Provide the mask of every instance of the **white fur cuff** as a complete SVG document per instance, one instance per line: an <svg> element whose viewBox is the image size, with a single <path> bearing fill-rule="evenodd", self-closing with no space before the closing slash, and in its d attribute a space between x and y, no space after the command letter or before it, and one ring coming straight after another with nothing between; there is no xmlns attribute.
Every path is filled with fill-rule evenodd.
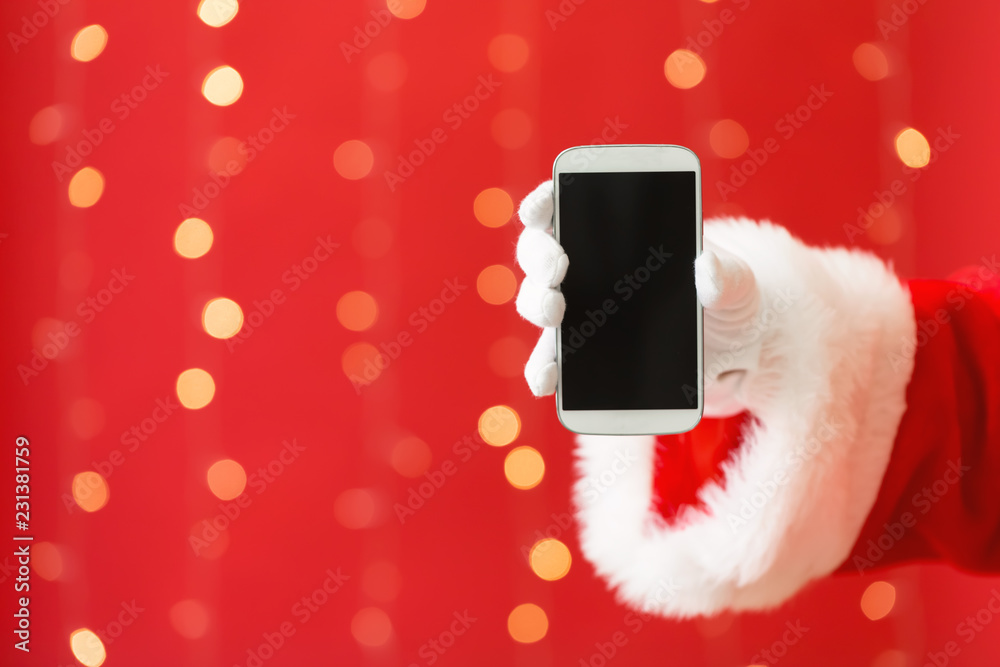
<svg viewBox="0 0 1000 667"><path fill-rule="evenodd" d="M910 295L881 260L858 251L810 249L777 226L742 220L706 222L705 237L741 258L751 267L761 291L761 316L772 310L775 317L764 327L759 370L745 390L745 401L754 417L741 435L739 446L723 466L724 484L709 481L698 492L704 508L687 508L668 526L654 507L655 437L577 436L578 479L574 491L583 552L624 603L651 613L680 618L732 610L763 609L781 604L810 581L831 573L846 559L877 496L903 412L913 358L893 369L888 354L898 348L900 339L915 339L915 323Z"/></svg>

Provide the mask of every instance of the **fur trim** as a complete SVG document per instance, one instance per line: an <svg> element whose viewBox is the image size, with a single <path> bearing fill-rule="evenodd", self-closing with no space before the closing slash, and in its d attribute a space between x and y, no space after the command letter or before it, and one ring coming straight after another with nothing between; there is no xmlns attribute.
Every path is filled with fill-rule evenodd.
<svg viewBox="0 0 1000 667"><path fill-rule="evenodd" d="M761 304L757 323L762 333L760 367L743 381L740 398L754 416L742 433L740 444L723 467L724 485L709 481L698 492L704 508L685 508L674 525L667 525L653 506L655 437L578 436L575 496L583 553L623 602L650 613L679 618L736 610L764 609L781 604L812 580L833 572L847 557L876 498L906 404L905 396L914 360L891 366L888 353L898 351L900 339L915 340L915 319L909 293L880 259L860 251L809 248L778 226L741 219L706 220L704 237L748 262L761 288Z"/></svg>

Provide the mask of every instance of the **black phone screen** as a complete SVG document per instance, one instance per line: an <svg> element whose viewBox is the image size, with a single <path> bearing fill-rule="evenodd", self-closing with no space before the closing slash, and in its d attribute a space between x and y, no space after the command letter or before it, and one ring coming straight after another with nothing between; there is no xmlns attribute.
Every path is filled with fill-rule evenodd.
<svg viewBox="0 0 1000 667"><path fill-rule="evenodd" d="M559 240L571 262L561 288L567 303L561 330L562 374L562 407L568 410L659 410L696 408L698 383L697 298L693 272L697 249L696 173L658 172L559 173Z"/></svg>

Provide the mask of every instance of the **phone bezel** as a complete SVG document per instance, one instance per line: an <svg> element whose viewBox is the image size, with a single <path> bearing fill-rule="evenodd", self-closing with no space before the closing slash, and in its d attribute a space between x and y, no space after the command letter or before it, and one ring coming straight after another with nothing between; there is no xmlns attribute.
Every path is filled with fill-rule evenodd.
<svg viewBox="0 0 1000 667"><path fill-rule="evenodd" d="M701 167L697 155L689 149L675 145L633 145L576 146L562 151L556 158L553 165L554 208L553 223L555 238L560 240L559 177L561 173L693 171L695 175L696 225L696 257L702 253L702 226ZM563 370L561 326L556 329L556 348L558 375L556 395L557 415L563 425L571 431L585 434L616 435L665 434L686 432L695 427L702 417L704 389L703 310L696 298L697 346L697 405L690 409L654 410L564 410L562 403Z"/></svg>

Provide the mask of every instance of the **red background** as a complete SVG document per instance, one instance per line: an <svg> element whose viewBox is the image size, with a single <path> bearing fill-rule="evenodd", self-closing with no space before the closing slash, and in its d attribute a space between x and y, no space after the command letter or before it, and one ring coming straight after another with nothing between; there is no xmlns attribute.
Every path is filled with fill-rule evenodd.
<svg viewBox="0 0 1000 667"><path fill-rule="evenodd" d="M552 29L545 12L560 10L557 0L482 3L430 0L419 18L393 21L350 63L340 49L383 3L246 1L231 24L213 29L196 18L196 2L119 3L73 0L18 50L3 45L4 212L0 248L4 313L2 367L4 443L26 434L32 441L32 533L59 548L64 569L56 581L31 578L32 653L15 653L5 630L4 664L76 664L67 639L76 628L104 629L132 599L145 611L107 647L107 665L243 665L264 634L291 619L298 630L266 665L425 665L420 648L466 610L477 619L438 664L600 665L595 646L623 629L629 637L612 664L745 665L797 621L810 629L782 660L783 664L919 665L950 640L962 647L950 664L983 665L1000 651L1000 621L987 626L966 645L955 626L984 607L1000 581L928 565L823 580L777 611L679 623L654 619L637 634L579 552L574 531L556 528L575 556L569 576L552 583L535 577L520 553L569 509L573 437L558 424L551 399L534 400L520 377L500 377L488 362L491 345L502 337L518 337L525 357L537 333L509 304L492 306L476 295L476 275L489 264L513 265L517 219L496 230L477 223L471 203L481 190L499 186L517 200L547 176L558 151L598 138L608 117L627 125L617 142L686 144L703 159L705 215L729 212L779 221L811 243L849 244L844 228L903 172L891 141L900 128L914 126L930 138L949 126L960 137L893 206L904 226L897 241L879 244L862 235L854 243L891 259L904 276L940 277L997 250L1000 234L993 215L1000 54L990 27L1000 21L996 3L910 2L914 15L884 40L877 22L893 14L891 2L704 4L695 0L629 3L587 0ZM208 150L220 136L243 138L265 126L275 106L296 117L200 214L215 231L215 246L200 260L181 259L171 247L182 204L209 179ZM178 372L203 367L216 379L216 397L204 410L179 410L109 476L110 502L94 514L66 507L73 477L120 447L120 434L151 415L157 399L172 397ZM284 438L306 449L227 529L228 548L214 560L195 555L187 542L192 526L220 511L204 479L207 467L222 457L238 460L249 474L278 456ZM169 76L86 158L108 181L101 201L87 210L72 207L51 165L110 113L110 104L158 64ZM834 94L726 203L714 185L739 161L714 156L707 137L714 121L730 117L746 128L751 149L776 136L775 123L805 101L815 84ZM520 438L545 456L547 477L532 491L515 491L503 477L504 450L485 448L461 462L451 445L474 432L481 412L496 403L512 406L523 420ZM344 347L361 340L379 344L412 329L408 316L438 295L448 278L470 287L359 396L340 367ZM122 266L136 278L40 375L24 385L16 368L30 361L40 320L78 321L77 303L99 291ZM419 481L399 476L386 461L395 442L411 434L431 445L434 471L450 458L458 471L403 525L391 510ZM200 312L207 299L227 295L248 311L277 287L288 299L234 352L201 330ZM678 91L663 76L664 59L728 7L737 15L703 50L709 74L697 88ZM334 519L334 500L348 488L368 488L379 503L372 527L351 531ZM229 108L212 107L199 92L205 74L222 63L236 67L246 84L243 96ZM380 318L368 332L352 333L338 323L334 305L351 289L375 296ZM506 615L524 601L544 608L551 626L543 641L522 646L507 635ZM439 126L448 137L411 177L391 192L382 174ZM354 182L336 174L331 155L349 138L368 142L376 160L370 176ZM498 72L487 57L488 42L501 32L522 35L531 47L527 65L514 73ZM531 139L520 149L501 149L490 132L496 113L518 107L532 120ZM365 648L352 637L351 623L359 608L384 609L394 631L382 648ZM365 74L368 61L395 50L407 61L408 77L396 92L376 91ZM290 614L295 602L322 585L328 567L351 577L305 625ZM27 130L36 111L56 103L68 110L68 126L52 145L32 145ZM859 77L850 56L860 42L879 43L890 56L892 74L878 83ZM341 247L293 293L280 277L327 236ZM473 92L479 76L493 77L501 86L456 130L441 121L443 112ZM858 607L861 594L878 576L896 586L896 606L885 619L870 622ZM77 30L99 22L110 34L106 50L89 64L71 60L68 46ZM170 608L188 598L208 611L208 631L199 639L184 639L171 624ZM401 572L399 595L376 601L363 584L365 567L384 560ZM355 230L375 218L392 231L388 252L372 260ZM81 397L101 405L96 434L82 438L69 413ZM0 27L11 33L39 8L34 0L4 2ZM14 574L0 571L4 627L12 625Z"/></svg>

